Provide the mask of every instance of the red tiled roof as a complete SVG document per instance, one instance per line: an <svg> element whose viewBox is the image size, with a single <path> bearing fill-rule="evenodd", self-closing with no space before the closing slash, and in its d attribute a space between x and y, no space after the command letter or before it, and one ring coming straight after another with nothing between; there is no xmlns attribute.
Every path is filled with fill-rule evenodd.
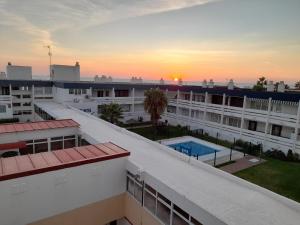
<svg viewBox="0 0 300 225"><path fill-rule="evenodd" d="M4 133L21 132L26 131L41 130L58 128L75 127L79 127L79 124L73 120L71 119L65 119L61 120L57 120L41 121L36 122L18 123L4 124L0 125L0 134Z"/></svg>
<svg viewBox="0 0 300 225"><path fill-rule="evenodd" d="M5 158L0 158L0 181L12 179L47 172L81 165L101 161L127 156L131 153L122 148L112 143L105 143L103 144L91 145L71 148L62 150L58 150L50 152L46 152Z"/></svg>

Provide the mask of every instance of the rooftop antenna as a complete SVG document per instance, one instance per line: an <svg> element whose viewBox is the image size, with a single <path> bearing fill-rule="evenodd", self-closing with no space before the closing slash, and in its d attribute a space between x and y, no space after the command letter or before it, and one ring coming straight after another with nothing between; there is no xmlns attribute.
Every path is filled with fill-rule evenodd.
<svg viewBox="0 0 300 225"><path fill-rule="evenodd" d="M50 45L47 45L43 47L49 48L48 49L49 63L49 74L51 78L51 71L52 57L52 50Z"/></svg>

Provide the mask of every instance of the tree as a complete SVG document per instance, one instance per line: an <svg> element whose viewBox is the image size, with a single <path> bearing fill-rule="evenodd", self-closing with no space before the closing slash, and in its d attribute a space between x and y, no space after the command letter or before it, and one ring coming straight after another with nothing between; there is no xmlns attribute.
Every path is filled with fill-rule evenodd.
<svg viewBox="0 0 300 225"><path fill-rule="evenodd" d="M111 103L107 105L103 105L101 108L101 118L105 120L115 124L118 123L119 119L123 118L122 114L122 110L119 104L113 103Z"/></svg>
<svg viewBox="0 0 300 225"><path fill-rule="evenodd" d="M162 90L158 89L150 89L145 92L144 108L146 112L147 112L150 114L151 120L154 126L156 127L160 118L161 114L164 112L167 105L167 98L165 94Z"/></svg>
<svg viewBox="0 0 300 225"><path fill-rule="evenodd" d="M265 77L264 76L259 78L258 79L258 80L256 84L256 85L253 86L253 90L257 91L261 91L265 90L267 83L267 81Z"/></svg>
<svg viewBox="0 0 300 225"><path fill-rule="evenodd" d="M295 88L299 90L300 90L300 81L299 81L295 83Z"/></svg>

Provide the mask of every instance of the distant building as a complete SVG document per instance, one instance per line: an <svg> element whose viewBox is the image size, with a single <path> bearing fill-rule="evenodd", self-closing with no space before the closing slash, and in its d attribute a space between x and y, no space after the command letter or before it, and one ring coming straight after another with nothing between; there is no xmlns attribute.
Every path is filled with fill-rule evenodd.
<svg viewBox="0 0 300 225"><path fill-rule="evenodd" d="M12 80L31 80L32 78L32 67L28 66L21 66L13 65L9 62L6 68L7 72L7 79Z"/></svg>
<svg viewBox="0 0 300 225"><path fill-rule="evenodd" d="M51 76L51 80L56 81L80 81L80 66L78 62L76 62L75 66L65 65L52 65L50 66Z"/></svg>

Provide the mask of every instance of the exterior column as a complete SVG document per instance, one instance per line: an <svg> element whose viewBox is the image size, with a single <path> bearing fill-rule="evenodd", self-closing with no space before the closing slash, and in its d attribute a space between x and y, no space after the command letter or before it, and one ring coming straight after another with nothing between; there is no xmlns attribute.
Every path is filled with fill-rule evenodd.
<svg viewBox="0 0 300 225"><path fill-rule="evenodd" d="M243 104L242 115L241 119L240 134L240 138L241 140L243 130L244 122L244 113L245 113L247 97L245 95L244 97Z"/></svg>
<svg viewBox="0 0 300 225"><path fill-rule="evenodd" d="M268 110L266 123L265 127L264 138L262 145L263 145L263 148L265 148L265 144L267 136L268 126L269 128L269 122L270 114L271 110L272 98L269 98L268 105Z"/></svg>
<svg viewBox="0 0 300 225"><path fill-rule="evenodd" d="M179 98L180 92L178 89L177 91L176 106L176 119L178 123L179 106Z"/></svg>
<svg viewBox="0 0 300 225"><path fill-rule="evenodd" d="M190 91L190 99L189 112L189 118L191 118L191 114L192 108L191 110L193 97L193 93L194 92Z"/></svg>
<svg viewBox="0 0 300 225"><path fill-rule="evenodd" d="M134 113L135 109L134 111L135 103L135 88L132 88L132 103L131 112Z"/></svg>
<svg viewBox="0 0 300 225"><path fill-rule="evenodd" d="M204 112L203 121L206 122L207 107L208 101L208 92L205 92L205 103Z"/></svg>
<svg viewBox="0 0 300 225"><path fill-rule="evenodd" d="M297 118L295 128L295 135L293 148L293 152L297 151L296 150L296 145L298 140L297 140L299 132L300 124L299 126L300 120L300 100L298 104Z"/></svg>
<svg viewBox="0 0 300 225"><path fill-rule="evenodd" d="M226 99L226 94L225 93L223 94L222 105L221 119L220 124L221 122L221 126L223 126L224 115L224 111Z"/></svg>
<svg viewBox="0 0 300 225"><path fill-rule="evenodd" d="M31 99L31 103L32 117L31 115L33 121L35 119L34 116L35 115L34 108L35 96L34 85L32 85L32 92ZM45 93L44 86L43 88L43 95Z"/></svg>
<svg viewBox="0 0 300 225"><path fill-rule="evenodd" d="M112 91L112 102L115 102L115 90L113 86Z"/></svg>

